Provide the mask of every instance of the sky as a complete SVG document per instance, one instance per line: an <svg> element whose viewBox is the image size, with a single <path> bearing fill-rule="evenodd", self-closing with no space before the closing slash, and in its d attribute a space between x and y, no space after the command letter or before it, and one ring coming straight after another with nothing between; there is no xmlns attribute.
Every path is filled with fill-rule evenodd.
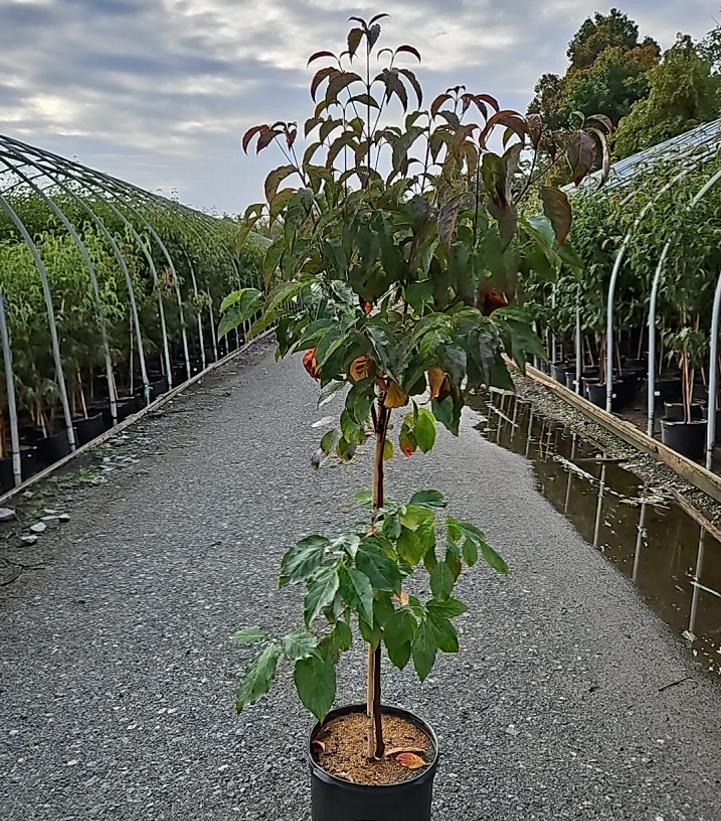
<svg viewBox="0 0 721 821"><path fill-rule="evenodd" d="M0 133L41 146L160 193L177 196L184 202L206 210L235 213L262 197L262 180L269 169L283 161L269 150L257 157L242 154L239 137L251 125L278 120L303 120L313 113L308 87L313 70L306 67L307 56L319 49L344 47L348 15L390 12L381 37L386 46L411 43L423 54L419 75L428 96L462 82L472 91L495 94L504 106L524 111L540 74L565 71L567 43L584 19L596 11L608 12L610 7L587 0L405 0L346 3L342 0L0 0ZM680 31L700 38L721 16L718 0L620 0L616 4L639 24L641 37L651 35L666 49Z"/></svg>

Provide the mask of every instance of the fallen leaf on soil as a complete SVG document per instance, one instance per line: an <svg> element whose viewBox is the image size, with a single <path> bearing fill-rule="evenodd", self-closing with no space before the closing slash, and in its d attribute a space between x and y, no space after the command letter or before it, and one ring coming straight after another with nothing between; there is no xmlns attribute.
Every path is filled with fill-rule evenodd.
<svg viewBox="0 0 721 821"><path fill-rule="evenodd" d="M326 745L322 742L318 740L313 740L311 743L311 748L315 751L319 753L324 753L326 750Z"/></svg>
<svg viewBox="0 0 721 821"><path fill-rule="evenodd" d="M416 769L427 766L427 762L417 754L410 752L403 752L396 755L396 761L403 766L410 769Z"/></svg>

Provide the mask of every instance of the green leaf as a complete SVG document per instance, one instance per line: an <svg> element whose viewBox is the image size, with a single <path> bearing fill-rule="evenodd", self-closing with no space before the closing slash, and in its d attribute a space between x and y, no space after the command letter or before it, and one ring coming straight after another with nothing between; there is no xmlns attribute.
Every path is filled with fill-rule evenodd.
<svg viewBox="0 0 721 821"><path fill-rule="evenodd" d="M318 409L332 400L334 396L344 390L348 385L342 381L332 381L324 386L321 391L318 401Z"/></svg>
<svg viewBox="0 0 721 821"><path fill-rule="evenodd" d="M556 238L559 246L563 245L570 231L572 223L572 216L571 207L566 194L559 189L547 186L541 187L541 197L544 213L552 223Z"/></svg>
<svg viewBox="0 0 721 821"><path fill-rule="evenodd" d="M468 566L471 567L475 565L478 559L478 549L477 544L470 539L465 539L462 550L462 555L463 559Z"/></svg>
<svg viewBox="0 0 721 821"><path fill-rule="evenodd" d="M436 490L424 490L416 493L410 498L410 504L430 509L441 509L446 507L446 502L442 494Z"/></svg>
<svg viewBox="0 0 721 821"><path fill-rule="evenodd" d="M442 599L432 599L427 602L426 606L429 614L439 617L450 619L461 615L469 610L467 605L458 599L450 597Z"/></svg>
<svg viewBox="0 0 721 821"><path fill-rule="evenodd" d="M358 503L361 508L368 510L372 509L373 505L373 497L372 492L367 490L363 490L356 493L354 497Z"/></svg>
<svg viewBox="0 0 721 821"><path fill-rule="evenodd" d="M265 193L268 204L273 200L277 192L278 187L281 182L296 171L295 165L284 165L270 171L265 180Z"/></svg>
<svg viewBox="0 0 721 821"><path fill-rule="evenodd" d="M337 434L336 430L332 430L323 435L321 440L320 447L325 455L329 455L335 446Z"/></svg>
<svg viewBox="0 0 721 821"><path fill-rule="evenodd" d="M415 670L421 681L425 680L429 674L435 662L437 647L430 629L426 621L422 621L418 627L413 640L412 649L412 657Z"/></svg>
<svg viewBox="0 0 721 821"><path fill-rule="evenodd" d="M369 578L374 589L397 593L401 586L401 576L396 564L382 548L369 539L364 539L356 555L356 567Z"/></svg>
<svg viewBox="0 0 721 821"><path fill-rule="evenodd" d="M508 574L509 568L505 561L484 539L480 544L481 555L485 562L495 570L504 575Z"/></svg>
<svg viewBox="0 0 721 821"><path fill-rule="evenodd" d="M274 643L268 645L249 667L243 679L236 690L236 710L239 714L245 707L255 703L268 692L275 676L279 659L281 655L281 649L278 644Z"/></svg>
<svg viewBox="0 0 721 821"><path fill-rule="evenodd" d="M429 611L428 622L435 643L440 650L447 653L454 653L458 652L459 646L458 635L452 623L447 619Z"/></svg>
<svg viewBox="0 0 721 821"><path fill-rule="evenodd" d="M282 639L281 644L283 654L291 661L297 661L311 656L315 650L318 644L318 637L314 634L307 631L297 631L286 636Z"/></svg>
<svg viewBox="0 0 721 821"><path fill-rule="evenodd" d="M322 566L326 558L327 550L330 543L326 537L319 534L315 534L304 538L286 552L281 562L280 586L306 579Z"/></svg>
<svg viewBox="0 0 721 821"><path fill-rule="evenodd" d="M231 641L235 644L241 646L249 646L255 644L268 638L267 632L259 628L250 627L248 628L244 628L234 633L231 637Z"/></svg>
<svg viewBox="0 0 721 821"><path fill-rule="evenodd" d="M416 628L416 622L412 614L408 609L404 608L395 612L384 627L383 638L391 661L397 668L402 669L406 666L411 656L412 644Z"/></svg>
<svg viewBox="0 0 721 821"><path fill-rule="evenodd" d="M416 441L423 454L429 452L434 446L436 439L436 420L433 414L425 408L419 408L414 432Z"/></svg>
<svg viewBox="0 0 721 821"><path fill-rule="evenodd" d="M364 619L370 624L373 620L373 592L369 578L362 572L354 568L348 568L342 567L340 573L340 590L344 601Z"/></svg>
<svg viewBox="0 0 721 821"><path fill-rule="evenodd" d="M337 566L330 566L321 571L310 583L304 602L304 617L306 626L310 627L313 622L324 609L332 604L339 587L339 579Z"/></svg>
<svg viewBox="0 0 721 821"><path fill-rule="evenodd" d="M433 569L430 577L431 589L434 597L443 598L450 596L454 586L455 580L453 572L447 563L444 561L438 563Z"/></svg>
<svg viewBox="0 0 721 821"><path fill-rule="evenodd" d="M253 317L263 306L263 297L260 291L254 288L244 288L226 297L224 301L225 308L218 330L218 335L222 337Z"/></svg>
<svg viewBox="0 0 721 821"><path fill-rule="evenodd" d="M384 443L383 457L384 461L388 461L392 459L394 454L394 447L392 442L390 439L386 439Z"/></svg>
<svg viewBox="0 0 721 821"><path fill-rule="evenodd" d="M299 696L303 704L319 721L323 721L333 705L336 691L336 672L333 664L317 655L296 662L294 673L294 682Z"/></svg>
<svg viewBox="0 0 721 821"><path fill-rule="evenodd" d="M350 628L345 621L337 621L331 634L334 642L340 651L348 651L352 645L353 636Z"/></svg>

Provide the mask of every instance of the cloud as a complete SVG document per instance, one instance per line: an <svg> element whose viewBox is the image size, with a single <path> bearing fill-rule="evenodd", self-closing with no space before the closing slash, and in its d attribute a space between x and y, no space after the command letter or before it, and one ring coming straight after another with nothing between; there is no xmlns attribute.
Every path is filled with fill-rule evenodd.
<svg viewBox="0 0 721 821"><path fill-rule="evenodd" d="M372 15L384 9L374 0L125 0L1 0L0 17L0 131L77 159L151 189L177 190L181 198L195 205L237 211L260 196L262 176L274 161L267 153L256 159L242 156L238 137L250 124L283 118L301 120L310 114L308 55L318 48L342 46L349 14ZM424 58L419 73L432 94L460 81L477 90L498 94L505 106L524 108L539 74L564 69L566 44L583 19L598 8L589 0L505 0L395 0L391 17L382 22L387 43L410 42L419 48ZM679 29L698 36L714 24L708 0L688 0L683 4L632 0L623 7L640 23L642 35L651 34L668 47Z"/></svg>

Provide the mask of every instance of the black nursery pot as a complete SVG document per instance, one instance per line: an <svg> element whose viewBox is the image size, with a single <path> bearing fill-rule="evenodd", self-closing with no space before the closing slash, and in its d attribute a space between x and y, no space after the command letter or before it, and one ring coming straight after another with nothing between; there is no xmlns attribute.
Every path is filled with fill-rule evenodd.
<svg viewBox="0 0 721 821"><path fill-rule="evenodd" d="M664 419L671 421L683 421L684 417L684 403L674 403L664 402ZM701 420L704 416L704 407L700 404L691 404L691 420Z"/></svg>
<svg viewBox="0 0 721 821"><path fill-rule="evenodd" d="M61 431L45 438L41 439L37 442L37 450L38 458L44 465L49 465L65 457L71 452L66 429L63 428ZM77 428L76 430L76 440L77 438Z"/></svg>
<svg viewBox="0 0 721 821"><path fill-rule="evenodd" d="M104 433L106 428L103 412L101 411L85 419L78 421L76 426L79 445L83 445L89 442Z"/></svg>
<svg viewBox="0 0 721 821"><path fill-rule="evenodd" d="M383 706L383 712L401 717L419 726L431 739L436 752L433 762L419 774L399 783L388 785L369 785L357 784L337 777L327 772L313 759L310 742L306 753L311 771L312 821L430 821L433 783L439 760L437 739L431 727L411 713L402 709ZM365 705L352 705L330 712L326 721L355 712L365 713ZM316 724L310 736L311 742L321 730L322 724Z"/></svg>
<svg viewBox="0 0 721 821"><path fill-rule="evenodd" d="M567 363L562 361L556 362L550 364L551 375L553 379L563 384L565 383L565 375L567 367Z"/></svg>
<svg viewBox="0 0 721 821"><path fill-rule="evenodd" d="M707 431L707 420L694 420L689 423L665 419L661 421L661 437L662 443L688 458L696 460L701 459L704 453Z"/></svg>
<svg viewBox="0 0 721 821"><path fill-rule="evenodd" d="M20 451L21 467L21 475L23 482L37 471L37 458L36 449L33 445L32 447L21 447ZM12 457L8 456L0 459L0 487L4 493L15 486L13 468Z"/></svg>

